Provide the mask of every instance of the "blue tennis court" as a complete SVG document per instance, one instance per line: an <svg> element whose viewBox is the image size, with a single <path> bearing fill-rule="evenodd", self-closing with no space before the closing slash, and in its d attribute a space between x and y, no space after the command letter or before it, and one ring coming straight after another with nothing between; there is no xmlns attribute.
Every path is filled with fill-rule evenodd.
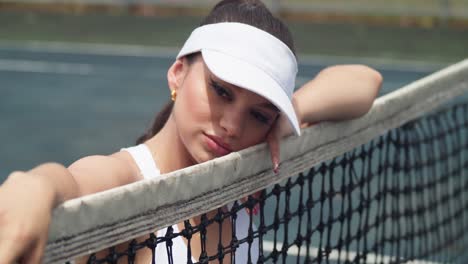
<svg viewBox="0 0 468 264"><path fill-rule="evenodd" d="M0 136L3 142L0 151L0 183L9 172L16 169L25 170L39 163L47 161L56 161L67 164L85 155L112 153L122 147L132 145L134 141L149 125L154 115L169 98L165 76L167 69L174 60L175 53L164 50L136 53L134 48L116 50L111 47L107 50L104 46L87 48L63 45L17 45L9 43L0 45ZM373 63L382 73L385 79L382 94L436 71L439 66L415 65L410 64L394 65ZM352 58L335 58L309 57L301 60L298 84L303 83L327 65L353 62Z"/></svg>

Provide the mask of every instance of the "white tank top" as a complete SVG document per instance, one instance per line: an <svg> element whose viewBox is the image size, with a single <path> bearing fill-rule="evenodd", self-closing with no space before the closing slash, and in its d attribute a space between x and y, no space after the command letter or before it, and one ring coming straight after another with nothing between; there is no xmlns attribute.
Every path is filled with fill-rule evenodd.
<svg viewBox="0 0 468 264"><path fill-rule="evenodd" d="M122 149L131 155L140 170L140 172L144 179L158 177L160 172L156 165L153 156L148 148L144 143L137 146ZM172 246L173 264L187 264L187 246L181 237L178 237L172 240L173 245ZM250 221L249 216L245 210L241 210L237 213L236 226L236 236L238 240L246 238L248 234L249 223ZM165 243L162 243L157 246L155 254L155 261L159 264L169 264L167 251ZM236 264L243 264L247 263L248 257L248 252L249 248L247 243L245 243L240 245L236 252ZM256 238L253 242L250 249L252 263L257 263L259 252L258 239ZM162 237L166 234L167 228L157 231L157 236ZM174 234L180 232L177 225L172 226ZM192 263L198 262L192 255ZM252 226L255 232L257 229L255 225ZM231 208L232 204L227 207Z"/></svg>

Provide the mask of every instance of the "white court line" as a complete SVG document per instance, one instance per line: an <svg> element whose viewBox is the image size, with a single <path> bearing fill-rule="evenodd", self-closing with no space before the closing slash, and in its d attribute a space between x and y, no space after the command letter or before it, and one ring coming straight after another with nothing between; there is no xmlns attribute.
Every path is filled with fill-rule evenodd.
<svg viewBox="0 0 468 264"><path fill-rule="evenodd" d="M62 53L98 55L126 56L145 57L168 58L174 58L179 51L179 47L144 46L138 45L108 44L75 43L59 42L29 41L25 42L7 41L0 41L0 48L15 49L19 49L37 52ZM446 66L451 63L431 63L424 61L395 59L345 56L313 55L307 54L298 54L300 64L312 66L316 66L331 65L341 63L359 63L371 65L386 70L408 71L425 72L438 70Z"/></svg>
<svg viewBox="0 0 468 264"><path fill-rule="evenodd" d="M64 74L85 75L89 75L94 72L92 65L86 64L71 63L53 62L38 61L26 60L14 60L0 59L0 71L9 71L24 72L43 73Z"/></svg>
<svg viewBox="0 0 468 264"><path fill-rule="evenodd" d="M171 58L175 58L178 51L178 49L167 47L159 47L134 45L112 44L77 43L57 42L27 41L28 42L0 41L0 48L13 49L18 49L35 52L62 53L92 55L100 55L142 57Z"/></svg>
<svg viewBox="0 0 468 264"><path fill-rule="evenodd" d="M352 251L341 251L341 255L338 250L332 250L328 257L329 260L335 261L342 260L340 261L347 260L351 261L356 258L358 254ZM395 257L382 255L370 254L366 254L366 263L393 263L397 260ZM294 246L288 249L288 255L298 256L302 257L306 257L306 246L302 246L300 252L298 246ZM263 249L268 252L272 252L274 248L274 243L271 241L263 241ZM436 262L420 260L414 260L406 263L419 264L441 264ZM317 256L319 253L319 249L314 247L309 247L309 256ZM276 246L277 250L281 250L283 244L277 241Z"/></svg>

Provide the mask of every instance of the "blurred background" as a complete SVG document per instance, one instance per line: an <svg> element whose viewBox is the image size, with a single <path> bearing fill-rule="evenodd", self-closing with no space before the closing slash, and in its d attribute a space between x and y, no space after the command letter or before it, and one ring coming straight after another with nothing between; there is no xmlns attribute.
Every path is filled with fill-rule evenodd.
<svg viewBox="0 0 468 264"><path fill-rule="evenodd" d="M169 98L165 75L178 50L191 32L218 1L206 0L145 0L30 0L12 1L0 0L0 183L13 170L26 170L42 162L57 161L66 165L83 156L93 154L108 154L134 144L135 139L149 126L155 114ZM344 63L363 63L381 70L385 80L382 95L467 57L468 51L468 0L271 0L265 2L273 12L288 24L293 34L299 55L300 68L298 86L314 77L317 72L329 65Z"/></svg>

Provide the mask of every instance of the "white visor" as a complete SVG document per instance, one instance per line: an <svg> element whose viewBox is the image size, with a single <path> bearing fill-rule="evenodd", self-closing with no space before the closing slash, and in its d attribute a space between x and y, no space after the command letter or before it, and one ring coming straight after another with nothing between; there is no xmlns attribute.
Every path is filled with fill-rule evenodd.
<svg viewBox="0 0 468 264"><path fill-rule="evenodd" d="M281 111L288 119L296 135L300 135L300 127L291 101L297 72L297 62L295 56L288 46L272 35L255 27L243 23L227 22L202 26L194 30L177 56L178 59L184 56L197 52L201 52L205 63L210 71L218 78L226 82L253 92L267 99Z"/></svg>

